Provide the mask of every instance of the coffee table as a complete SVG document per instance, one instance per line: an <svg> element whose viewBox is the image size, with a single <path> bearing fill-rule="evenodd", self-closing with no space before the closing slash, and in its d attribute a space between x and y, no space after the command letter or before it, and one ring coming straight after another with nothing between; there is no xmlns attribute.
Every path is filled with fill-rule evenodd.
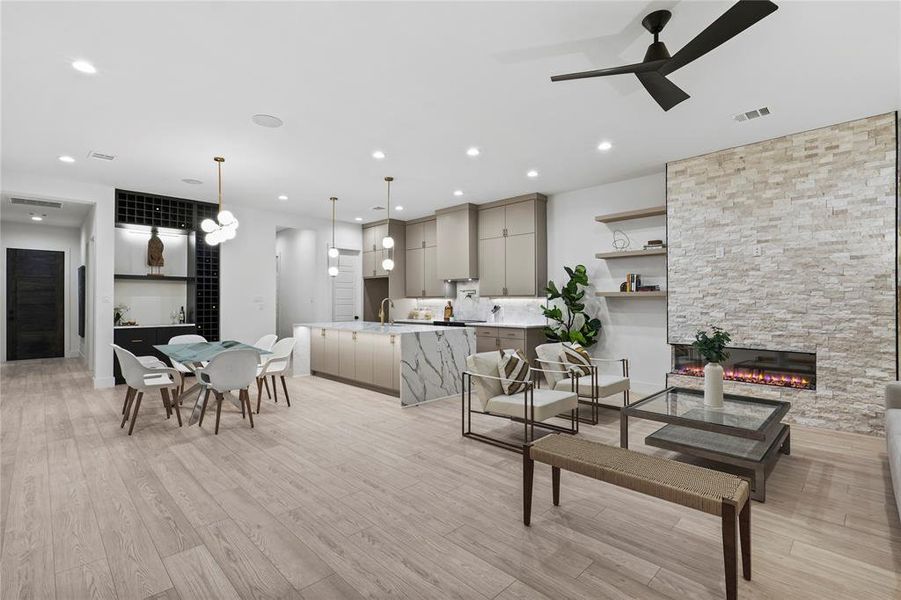
<svg viewBox="0 0 901 600"><path fill-rule="evenodd" d="M790 454L790 426L781 421L791 408L788 402L728 394L724 394L723 408L714 408L704 405L703 391L671 387L624 407L621 412L621 447L628 448L628 422L630 417L663 422L668 424L645 438L645 444L701 458L714 463L719 470L731 471L750 478L753 499L763 502L765 498L765 486L766 478L781 454Z"/></svg>

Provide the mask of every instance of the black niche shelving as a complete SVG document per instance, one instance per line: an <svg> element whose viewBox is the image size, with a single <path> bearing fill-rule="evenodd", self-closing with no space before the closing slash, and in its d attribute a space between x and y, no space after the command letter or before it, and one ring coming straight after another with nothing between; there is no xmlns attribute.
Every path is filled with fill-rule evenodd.
<svg viewBox="0 0 901 600"><path fill-rule="evenodd" d="M220 333L220 246L208 246L203 241L204 234L200 228L200 224L204 218L215 218L218 205L140 192L116 189L115 220L117 226L136 225L184 230L194 232L188 238L188 272L185 280L188 284L186 315L188 321L196 324L197 333L210 341L218 341Z"/></svg>

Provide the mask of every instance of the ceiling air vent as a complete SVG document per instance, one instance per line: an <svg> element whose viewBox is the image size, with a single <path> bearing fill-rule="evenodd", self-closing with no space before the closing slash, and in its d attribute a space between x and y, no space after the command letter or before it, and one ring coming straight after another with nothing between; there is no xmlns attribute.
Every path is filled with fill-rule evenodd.
<svg viewBox="0 0 901 600"><path fill-rule="evenodd" d="M733 119L738 122L743 122L748 120L752 120L760 117L765 116L770 114L770 109L767 107L762 107L755 110L740 113L733 115Z"/></svg>
<svg viewBox="0 0 901 600"><path fill-rule="evenodd" d="M94 151L90 151L88 155L89 159L90 158L107 161L111 161L115 159L115 156L113 155L103 153Z"/></svg>
<svg viewBox="0 0 901 600"><path fill-rule="evenodd" d="M10 204L17 205L21 205L45 208L53 208L58 209L63 207L61 202L19 198L12 197L10 200Z"/></svg>

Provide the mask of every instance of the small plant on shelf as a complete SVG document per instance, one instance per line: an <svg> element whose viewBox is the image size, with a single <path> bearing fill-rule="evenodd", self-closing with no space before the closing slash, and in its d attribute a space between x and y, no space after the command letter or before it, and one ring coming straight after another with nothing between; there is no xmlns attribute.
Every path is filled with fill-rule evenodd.
<svg viewBox="0 0 901 600"><path fill-rule="evenodd" d="M563 267L570 279L560 290L553 281L549 281L546 288L547 304L542 306L543 315L554 323L546 327L544 331L547 338L552 341L575 342L584 347L588 347L596 343L601 327L601 321L586 314L584 301L585 289L589 284L586 267L578 264L575 268ZM550 305L556 300L555 306Z"/></svg>
<svg viewBox="0 0 901 600"><path fill-rule="evenodd" d="M692 344L706 361L710 363L721 363L729 357L729 353L726 350L726 345L731 341L731 337L728 332L717 326L711 326L712 333L709 333L705 330L700 330L696 332L695 340Z"/></svg>

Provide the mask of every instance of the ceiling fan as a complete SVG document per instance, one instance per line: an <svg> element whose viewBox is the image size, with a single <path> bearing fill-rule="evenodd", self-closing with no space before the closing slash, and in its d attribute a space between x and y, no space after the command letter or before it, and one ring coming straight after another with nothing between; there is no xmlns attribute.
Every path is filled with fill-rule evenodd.
<svg viewBox="0 0 901 600"><path fill-rule="evenodd" d="M657 38L672 16L669 10L660 10L650 13L642 20L642 24L654 37L654 41L647 49L643 62L617 67L552 76L551 82L634 73L647 91L665 112L691 97L665 76L694 61L750 27L776 10L779 6L768 0L740 0L672 56L662 41Z"/></svg>

